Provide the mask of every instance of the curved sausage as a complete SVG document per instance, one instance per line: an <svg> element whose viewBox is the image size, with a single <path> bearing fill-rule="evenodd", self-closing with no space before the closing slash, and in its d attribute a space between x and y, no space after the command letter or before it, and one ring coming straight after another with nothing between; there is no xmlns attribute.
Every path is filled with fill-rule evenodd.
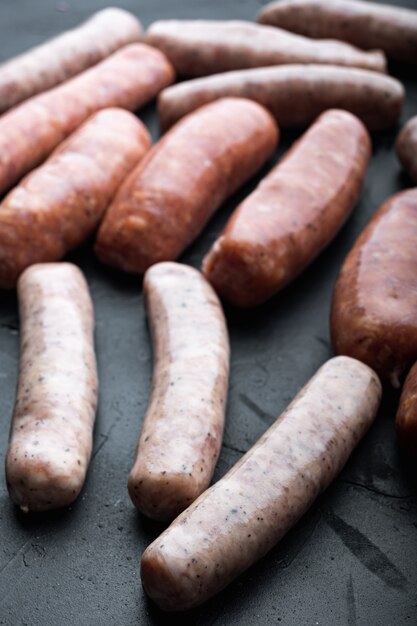
<svg viewBox="0 0 417 626"><path fill-rule="evenodd" d="M417 257L416 252L417 230L417 188L393 195L378 209L354 245L344 262L334 290L331 315L331 330L333 347L337 354L345 354L359 359L374 369L382 379L390 381L393 386L399 388L402 376L417 359Z"/></svg>
<svg viewBox="0 0 417 626"><path fill-rule="evenodd" d="M173 64L179 75L190 77L196 77L216 73L253 67L294 63L318 63L358 67L381 72L386 70L385 56L380 51L364 52L344 43L331 40L317 42L288 32L283 30L242 21L174 20L153 22L144 37L147 42L163 51Z"/></svg>
<svg viewBox="0 0 417 626"><path fill-rule="evenodd" d="M237 306L248 307L263 303L303 271L335 236L348 217L360 194L371 149L369 135L359 120L346 111L331 110L322 114L278 164L260 183L256 189L238 207L203 261L203 272L220 296Z"/></svg>
<svg viewBox="0 0 417 626"><path fill-rule="evenodd" d="M178 517L164 533L145 550L141 564L142 583L147 594L164 610L184 610L200 604L217 593L273 547L310 507L321 492L334 480L345 464L354 448L367 431L375 418L381 395L381 385L375 373L363 364L344 356L328 361L299 393L286 410L261 438L222 479L209 489Z"/></svg>
<svg viewBox="0 0 417 626"><path fill-rule="evenodd" d="M136 458L129 477L128 488L132 500L139 510L150 518L161 520L172 520L207 488L212 477L221 447L228 385L229 363L229 340L223 311L215 293L199 271L185 265L167 262L155 265L146 272L144 279L144 295L152 333L155 358L152 393L139 441Z"/></svg>
<svg viewBox="0 0 417 626"><path fill-rule="evenodd" d="M44 160L52 151L61 142L93 113L101 109L114 106L128 109L134 111L156 96L159 91L173 81L174 75L172 67L163 54L151 47L139 43L127 46L116 52L105 60L62 85L28 100L0 117L0 193L4 192L20 179L24 174Z"/></svg>
<svg viewBox="0 0 417 626"><path fill-rule="evenodd" d="M387 4L356 0L279 0L264 7L258 16L258 22L276 26L306 36L320 39L330 37L348 42L363 49L381 48L390 58L417 63L417 11Z"/></svg>
<svg viewBox="0 0 417 626"><path fill-rule="evenodd" d="M83 24L13 58L0 65L0 113L30 97L51 88L94 65L123 46L141 40L142 28L138 19L127 11L111 7L96 13Z"/></svg>
<svg viewBox="0 0 417 626"><path fill-rule="evenodd" d="M130 272L142 272L155 263L178 258L183 251L197 236L224 200L232 194L262 166L275 148L278 140L278 131L274 120L264 108L248 99L220 99L199 109L182 120L159 141L121 187L99 230L96 243L96 253L103 262Z"/></svg>
<svg viewBox="0 0 417 626"><path fill-rule="evenodd" d="M415 363L408 374L403 387L395 420L396 432L399 443L405 450L409 451L414 455L417 448L417 363Z"/></svg>
<svg viewBox="0 0 417 626"><path fill-rule="evenodd" d="M41 511L67 506L75 500L83 485L92 450L92 434L97 403L98 383L93 337L94 320L92 304L86 282L80 270L71 263L32 265L19 278L18 291L21 326L21 350L19 379L6 462L6 479L10 497L24 511Z"/></svg>
<svg viewBox="0 0 417 626"><path fill-rule="evenodd" d="M221 97L230 96L250 98L269 109L281 127L308 126L317 116L327 109L338 108L347 110L359 117L370 130L382 130L395 124L401 114L404 98L404 88L400 82L386 75L359 69L334 66L292 64L274 67L260 68L236 71L182 82L163 90L158 97L158 113L161 126L165 130L185 115L205 104Z"/></svg>
<svg viewBox="0 0 417 626"><path fill-rule="evenodd" d="M58 148L45 163L31 173L15 188L9 193L0 205L0 288L12 288L23 270L33 263L59 260L70 250L80 244L93 233L121 183L151 146L151 140L145 127L132 113L119 109L105 109L94 115L62 144Z"/></svg>
<svg viewBox="0 0 417 626"><path fill-rule="evenodd" d="M396 141L396 151L400 161L414 183L417 184L417 116L414 116L408 121L399 134Z"/></svg>

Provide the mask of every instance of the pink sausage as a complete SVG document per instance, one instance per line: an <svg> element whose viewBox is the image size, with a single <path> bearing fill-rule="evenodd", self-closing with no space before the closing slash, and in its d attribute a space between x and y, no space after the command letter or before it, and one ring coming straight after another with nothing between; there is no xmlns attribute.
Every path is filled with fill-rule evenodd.
<svg viewBox="0 0 417 626"><path fill-rule="evenodd" d="M366 52L345 43L331 39L323 41L317 41L291 33L285 30L238 20L221 21L207 20L162 20L153 23L149 28L145 37L146 42L158 48L165 53L174 66L178 74L189 77L195 77L233 70L255 67L296 63L316 63L357 67L382 72L386 70L385 54L377 50Z"/></svg>
<svg viewBox="0 0 417 626"><path fill-rule="evenodd" d="M86 282L80 270L70 263L32 265L19 278L18 291L21 326L21 350L19 379L6 462L6 479L10 497L24 511L41 511L67 506L75 500L83 485L92 451L92 435L97 403L98 387L97 371L93 337L94 320L92 303Z"/></svg>
<svg viewBox="0 0 417 626"><path fill-rule="evenodd" d="M329 37L344 41L363 49L381 48L390 58L417 63L417 11L384 3L359 0L280 0L267 4L258 15L258 22L276 26L298 34L320 39Z"/></svg>
<svg viewBox="0 0 417 626"><path fill-rule="evenodd" d="M264 67L226 72L196 79L180 82L163 90L158 97L158 115L162 129L166 130L185 115L207 103L225 96L250 98L269 109L281 128L299 126L307 126L320 114L327 109L336 108L344 109L356 115L371 130L380 130L388 128L396 123L401 113L404 99L404 88L398 80L383 74L362 69L338 66L313 64L289 64L270 67Z"/></svg>
<svg viewBox="0 0 417 626"><path fill-rule="evenodd" d="M149 517L160 520L172 520L207 488L212 477L221 446L229 373L229 343L226 323L220 303L212 288L197 270L182 264L166 262L155 265L146 272L144 279L144 294L153 340L155 357L152 392L139 443L135 462L130 474L128 486L132 500L139 510Z"/></svg>
<svg viewBox="0 0 417 626"><path fill-rule="evenodd" d="M367 431L375 417L381 397L381 385L375 373L362 363L346 357L337 357L327 362L300 392L286 410L255 445L223 478L203 494L171 524L169 528L145 550L141 563L142 583L147 594L164 610L185 610L200 604L217 593L273 547L310 507L321 492L334 480L345 464L354 448Z"/></svg>
<svg viewBox="0 0 417 626"><path fill-rule="evenodd" d="M126 11L112 6L92 15L88 20L76 28L65 32L52 39L13 58L0 65L0 113L32 96L51 88L94 65L125 45L139 41L142 35L142 28L138 19Z"/></svg>
<svg viewBox="0 0 417 626"><path fill-rule="evenodd" d="M101 109L111 107L119 107L134 111L153 99L161 89L169 85L174 79L173 68L164 55L155 49L140 43L126 46L91 68L55 88L27 100L0 117L0 194L8 189L27 172L39 164L72 132L91 115Z"/></svg>
<svg viewBox="0 0 417 626"><path fill-rule="evenodd" d="M144 125L130 112L120 109L105 109L92 116L64 142L55 151L46 162L28 174L0 203L0 288L13 288L22 270L34 263L59 260L70 250L80 244L94 232L121 183L149 149L151 144L149 134Z"/></svg>

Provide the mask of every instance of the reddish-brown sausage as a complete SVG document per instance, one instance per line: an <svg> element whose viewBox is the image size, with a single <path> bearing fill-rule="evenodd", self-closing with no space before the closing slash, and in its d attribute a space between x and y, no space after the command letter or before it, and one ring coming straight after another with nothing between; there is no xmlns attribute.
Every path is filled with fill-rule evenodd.
<svg viewBox="0 0 417 626"><path fill-rule="evenodd" d="M76 266L67 263L36 264L27 269L19 279L18 290L21 327L21 350L19 379L6 462L7 486L12 500L24 511L41 511L67 506L73 502L83 486L92 450L93 432L98 392L97 370L93 339L94 323L93 308L87 284L81 272Z"/></svg>
<svg viewBox="0 0 417 626"><path fill-rule="evenodd" d="M111 7L98 12L83 24L52 39L0 65L0 113L28 98L53 87L92 66L123 46L141 40L142 30L140 22L135 16L121 9Z"/></svg>
<svg viewBox="0 0 417 626"><path fill-rule="evenodd" d="M417 63L417 11L387 4L356 0L279 0L264 7L258 16L258 22L277 26L299 34L320 39L330 37L348 42L363 49L381 48L390 58Z"/></svg>
<svg viewBox="0 0 417 626"><path fill-rule="evenodd" d="M62 85L28 100L19 105L0 118L0 194L8 189L28 171L40 163L51 153L54 148L93 113L101 109L113 106L135 110L156 96L159 91L173 81L174 75L172 67L164 55L152 47L142 44L131 44L116 52L105 60Z"/></svg>
<svg viewBox="0 0 417 626"><path fill-rule="evenodd" d="M415 456L417 448L417 362L411 369L405 381L402 391L395 421L397 437L400 444L404 449L410 452Z"/></svg>
<svg viewBox="0 0 417 626"><path fill-rule="evenodd" d="M377 211L358 239L345 260L334 290L331 317L332 346L337 354L345 354L359 359L373 368L385 380L389 380L394 387L399 387L402 376L417 359L417 256L416 252L417 232L417 188L391 196Z"/></svg>
<svg viewBox="0 0 417 626"><path fill-rule="evenodd" d="M156 264L146 272L144 279L144 295L151 328L154 348L154 368L152 394L144 421L135 461L129 476L128 486L131 499L141 512L151 518L159 520L172 520L203 492L209 485L221 447L229 375L229 343L226 323L220 302L212 288L198 271L186 265L168 262Z"/></svg>
<svg viewBox="0 0 417 626"><path fill-rule="evenodd" d="M34 263L59 260L71 249L78 245L93 233L121 183L149 149L151 144L149 135L143 124L130 112L120 109L106 109L95 114L60 146L43 165L29 174L20 184L9 193L0 205L0 288L13 288L22 270Z"/></svg>
<svg viewBox="0 0 417 626"><path fill-rule="evenodd" d="M164 610L184 610L202 603L225 587L242 572L263 556L277 543L311 506L321 492L334 480L345 464L354 448L367 431L375 418L381 395L381 385L375 373L362 363L345 357L338 357L328 361L299 393L286 410L260 439L223 478L203 494L171 524L169 528L147 548L142 557L141 568L142 583L147 594Z"/></svg>
<svg viewBox="0 0 417 626"><path fill-rule="evenodd" d="M186 81L164 89L158 97L158 113L161 126L165 130L185 115L205 104L221 97L230 96L251 98L264 106L274 115L280 127L307 126L322 112L331 108L346 109L360 118L370 130L382 130L395 124L401 114L404 97L404 88L400 82L383 74L360 69L336 66L291 64L274 67L259 68L229 72L202 78Z"/></svg>
<svg viewBox="0 0 417 626"><path fill-rule="evenodd" d="M321 251L333 238L344 223L358 198L364 179L371 148L369 135L360 121L347 111L331 110L322 114L284 158L234 212L225 229L203 261L204 274L221 296L238 306L249 307L264 302L297 276Z"/></svg>
<svg viewBox="0 0 417 626"><path fill-rule="evenodd" d="M411 178L416 185L417 183L417 116L413 116L407 123L398 135L396 142L396 151L399 159Z"/></svg>
<svg viewBox="0 0 417 626"><path fill-rule="evenodd" d="M181 120L158 142L120 188L99 229L95 250L102 261L130 272L142 273L154 263L167 260L175 260L197 236L224 200L234 192L263 165L276 146L279 133L274 120L264 108L251 100L230 98L219 100L203 107Z"/></svg>
<svg viewBox="0 0 417 626"><path fill-rule="evenodd" d="M182 21L168 20L155 22L146 32L146 41L164 52L180 75L193 77L233 70L263 66L296 63L319 63L358 67L383 72L387 68L384 54L379 51L365 52L344 43L332 40L318 42L283 30L242 21Z"/></svg>

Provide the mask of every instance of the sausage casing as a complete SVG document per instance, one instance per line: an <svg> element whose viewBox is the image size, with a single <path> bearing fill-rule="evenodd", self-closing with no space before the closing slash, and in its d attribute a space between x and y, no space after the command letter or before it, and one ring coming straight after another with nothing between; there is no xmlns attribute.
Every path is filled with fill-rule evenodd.
<svg viewBox="0 0 417 626"><path fill-rule="evenodd" d="M361 69L327 65L302 65L293 64L235 71L182 82L165 89L158 95L158 113L161 126L165 130L185 115L205 104L221 97L230 96L251 98L267 108L275 117L280 127L308 126L317 116L327 109L336 108L344 109L356 115L372 131L388 128L396 123L401 113L404 99L404 88L400 82L386 75Z"/></svg>
<svg viewBox="0 0 417 626"><path fill-rule="evenodd" d="M163 51L173 64L177 72L182 76L195 77L216 73L253 67L294 63L318 63L356 67L383 72L387 68L384 54L379 51L366 52L336 40L316 41L283 30L242 21L177 20L164 20L153 23L146 33L145 40Z"/></svg>
<svg viewBox="0 0 417 626"><path fill-rule="evenodd" d="M167 262L155 265L146 272L144 279L144 295L153 338L155 364L151 397L145 418L134 464L129 477L128 487L131 498L140 511L149 517L160 520L172 520L204 491L209 485L221 447L228 385L229 363L229 343L226 323L220 303L214 291L198 271L186 265Z"/></svg>
<svg viewBox="0 0 417 626"><path fill-rule="evenodd" d="M408 121L399 134L396 141L396 150L398 157L404 168L408 173L414 183L417 184L417 116L414 116Z"/></svg>
<svg viewBox="0 0 417 626"><path fill-rule="evenodd" d="M322 114L270 173L263 179L255 190L238 207L203 261L203 272L220 296L237 306L248 307L260 304L276 293L297 276L321 251L333 238L345 222L361 191L371 150L369 135L360 121L347 111L331 110Z"/></svg>
<svg viewBox="0 0 417 626"><path fill-rule="evenodd" d="M354 448L369 428L377 412L381 394L381 385L375 373L362 363L345 357L338 357L328 361L299 393L286 410L261 438L224 477L202 495L172 523L170 527L144 551L141 564L142 583L146 592L164 610L184 610L200 604L221 590L237 576L269 551L301 517L342 469Z"/></svg>
<svg viewBox="0 0 417 626"><path fill-rule="evenodd" d="M151 47L139 43L127 46L116 52L100 63L57 87L24 102L5 114L0 119L0 194L11 187L21 176L44 160L54 148L92 114L101 109L115 106L134 111L156 96L159 91L174 80L173 68L163 54Z"/></svg>
<svg viewBox="0 0 417 626"><path fill-rule="evenodd" d="M417 230L417 188L392 195L376 212L357 240L344 262L334 289L331 316L331 329L333 348L337 354L344 354L359 359L374 369L382 378L398 388L404 373L417 359L417 257L416 252Z"/></svg>
<svg viewBox="0 0 417 626"><path fill-rule="evenodd" d="M120 8L110 7L96 13L83 24L7 61L0 65L0 113L30 97L51 88L94 65L121 47L141 39L142 28L138 18Z"/></svg>
<svg viewBox="0 0 417 626"><path fill-rule="evenodd" d="M100 226L96 242L96 253L103 262L127 271L143 273L151 265L161 261L175 260L197 236L224 200L234 192L263 165L276 146L278 139L278 130L273 119L265 109L256 103L245 99L225 98L200 108L179 122L156 144L122 185Z"/></svg>
<svg viewBox="0 0 417 626"><path fill-rule="evenodd" d="M130 112L120 109L105 109L92 116L57 149L46 162L23 179L20 184L9 193L0 205L0 288L13 288L22 270L34 263L58 260L93 233L100 221L106 209L123 180L137 164L151 145L150 137L144 125Z"/></svg>
<svg viewBox="0 0 417 626"><path fill-rule="evenodd" d="M299 34L319 39L329 37L348 42L363 49L380 48L391 58L417 64L417 11L388 4L357 0L279 0L264 7L258 16L258 22L277 26Z"/></svg>
<svg viewBox="0 0 417 626"><path fill-rule="evenodd" d="M71 263L33 265L24 272L18 281L18 291L21 326L21 350L19 379L6 462L7 486L12 499L23 511L42 511L69 505L75 500L83 485L92 449L92 434L97 402L98 384L93 335L94 321L92 304L87 285L81 271Z"/></svg>

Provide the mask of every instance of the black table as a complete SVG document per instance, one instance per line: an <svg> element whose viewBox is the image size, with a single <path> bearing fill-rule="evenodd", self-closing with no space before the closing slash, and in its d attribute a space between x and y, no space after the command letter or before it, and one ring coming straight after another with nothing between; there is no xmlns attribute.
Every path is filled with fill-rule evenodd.
<svg viewBox="0 0 417 626"><path fill-rule="evenodd" d="M0 487L0 624L10 626L122 626L172 623L173 616L161 613L146 599L140 586L139 559L144 549L163 528L139 516L128 498L126 483L150 389L152 357L139 280L107 269L96 261L90 243L67 257L83 269L90 285L96 312L96 335L101 391L95 434L94 452L85 488L77 502L68 510L31 517L19 513L9 500L3 477ZM378 420L336 481L294 529L272 552L206 605L180 617L183 624L369 625L417 624L417 501L411 472L404 467L395 442L393 422L398 394L386 390ZM301 277L269 303L251 312L227 311L232 347L231 380L224 443L214 479L220 478L256 440L332 352L329 340L328 315L332 291L342 260L373 212L389 195L410 185L392 151L396 130L373 136L374 153L359 204L341 234ZM7 58L77 23L107 4L99 0L2 0L0 7L0 59ZM113 1L139 15L145 26L158 18L227 18L254 19L262 3L251 0L181 0ZM0 464L4 463L18 368L18 315L15 293L0 293ZM224 206L182 260L196 267L237 204L256 184L261 174ZM411 69L394 65L391 69L408 88L402 123L417 112L417 84ZM140 115L157 139L158 129L153 107L146 108ZM275 161L295 139L296 133L284 132Z"/></svg>

